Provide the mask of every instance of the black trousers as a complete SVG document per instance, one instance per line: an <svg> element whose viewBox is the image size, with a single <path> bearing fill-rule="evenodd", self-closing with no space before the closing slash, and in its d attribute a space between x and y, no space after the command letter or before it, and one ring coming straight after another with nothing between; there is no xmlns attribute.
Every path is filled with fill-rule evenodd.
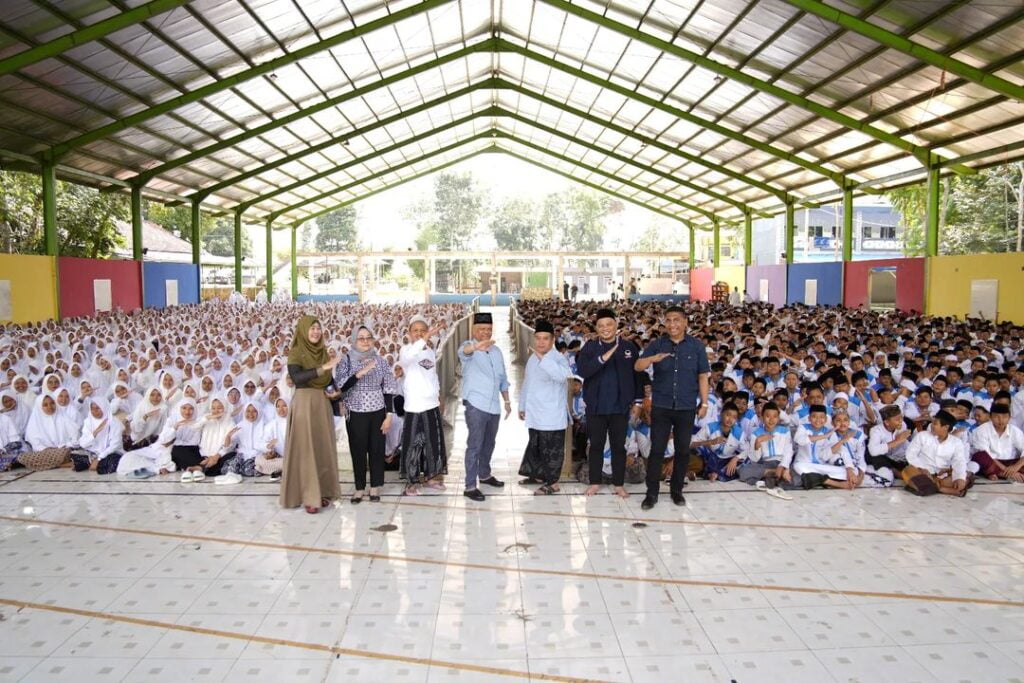
<svg viewBox="0 0 1024 683"><path fill-rule="evenodd" d="M612 473L612 482L614 486L623 486L625 477L626 453L625 440L628 423L628 415L587 415L588 436L590 441L588 461L590 485L602 484L603 466L603 456L606 439L610 442Z"/></svg>
<svg viewBox="0 0 1024 683"><path fill-rule="evenodd" d="M868 454L865 458L867 464L877 469L884 467L888 467L897 473L901 472L908 462L904 461L895 460L886 455L877 456Z"/></svg>
<svg viewBox="0 0 1024 683"><path fill-rule="evenodd" d="M384 485L384 474L385 436L380 430L386 415L386 409L381 409L373 412L358 412L350 411L346 426L353 466L355 489L361 492L366 486L367 461L369 462L370 478L370 486L376 488Z"/></svg>
<svg viewBox="0 0 1024 683"><path fill-rule="evenodd" d="M659 493L663 461L671 432L673 436L674 446L674 465L670 482L670 492L681 492L685 482L691 438L697 410L677 410L655 407L652 410L651 449L647 472L647 496L657 499Z"/></svg>

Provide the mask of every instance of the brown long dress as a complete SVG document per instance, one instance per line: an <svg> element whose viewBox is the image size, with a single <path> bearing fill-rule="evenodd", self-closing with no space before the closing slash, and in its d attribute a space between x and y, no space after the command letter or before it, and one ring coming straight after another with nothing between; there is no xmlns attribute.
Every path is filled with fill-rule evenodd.
<svg viewBox="0 0 1024 683"><path fill-rule="evenodd" d="M340 497L340 488L333 416L330 404L322 389L312 388L300 388L295 391L289 413L281 483L280 501L281 507L292 508L300 505L320 507L321 499L336 499Z"/></svg>

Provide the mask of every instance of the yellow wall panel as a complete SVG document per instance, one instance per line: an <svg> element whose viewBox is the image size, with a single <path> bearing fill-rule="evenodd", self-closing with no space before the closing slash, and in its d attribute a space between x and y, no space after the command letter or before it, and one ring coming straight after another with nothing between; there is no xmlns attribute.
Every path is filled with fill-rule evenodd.
<svg viewBox="0 0 1024 683"><path fill-rule="evenodd" d="M34 322L56 318L57 308L55 258L48 256L0 254L0 286L4 290L0 295L6 301L0 301L0 322L13 322L17 323ZM8 286L9 281L9 302L6 293Z"/></svg>
<svg viewBox="0 0 1024 683"><path fill-rule="evenodd" d="M1024 253L1000 253L934 257L928 258L927 297L927 311L930 315L965 317L971 307L971 296L972 280L998 279L997 316L1000 321L1007 320L1024 325Z"/></svg>
<svg viewBox="0 0 1024 683"><path fill-rule="evenodd" d="M726 265L715 268L714 275L714 282L726 282L729 286L729 292L732 293L734 288L738 288L741 298L746 287L746 268L742 265Z"/></svg>

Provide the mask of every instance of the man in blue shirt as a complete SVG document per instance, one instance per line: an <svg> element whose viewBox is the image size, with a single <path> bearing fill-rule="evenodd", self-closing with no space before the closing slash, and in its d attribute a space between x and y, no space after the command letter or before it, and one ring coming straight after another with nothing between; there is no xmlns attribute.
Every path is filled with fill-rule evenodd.
<svg viewBox="0 0 1024 683"><path fill-rule="evenodd" d="M478 487L478 482L497 488L502 488L505 484L492 475L490 464L500 420L499 393L502 395L506 419L511 413L508 382L503 356L492 338L493 322L491 313L476 313L473 318L472 339L463 343L457 352L463 368L461 395L463 402L468 433L465 457L465 496L475 501L484 501L485 497Z"/></svg>
<svg viewBox="0 0 1024 683"><path fill-rule="evenodd" d="M643 399L643 374L636 371L633 366L639 356L639 350L633 342L618 336L616 316L612 309L602 308L596 314L597 339L588 340L577 356L577 372L584 380L584 395L588 435L590 444L588 458L590 484L585 493L589 496L594 495L601 488L605 441L609 441L611 453L612 479L615 494L623 498L629 497L624 487L626 462L625 438L631 409L638 412Z"/></svg>
<svg viewBox="0 0 1024 683"><path fill-rule="evenodd" d="M558 483L564 458L565 446L565 432L569 421L568 398L568 382L572 375L567 361L563 355L554 350L554 327L549 321L541 319L535 323L533 352L527 362L519 399L519 418L525 421L530 436L518 473L525 478L519 484L542 483L535 493L539 495L549 495L559 491Z"/></svg>
<svg viewBox="0 0 1024 683"><path fill-rule="evenodd" d="M708 402L710 369L704 344L695 338L686 334L688 322L683 307L671 306L666 310L665 323L668 334L648 344L633 367L639 372L646 372L653 364L652 401L652 441L647 473L647 494L642 503L641 508L648 511L657 503L660 487L662 465L670 432L674 438L675 462L670 482L670 495L676 505L686 504L682 492L685 480L690 443L695 419L706 415Z"/></svg>

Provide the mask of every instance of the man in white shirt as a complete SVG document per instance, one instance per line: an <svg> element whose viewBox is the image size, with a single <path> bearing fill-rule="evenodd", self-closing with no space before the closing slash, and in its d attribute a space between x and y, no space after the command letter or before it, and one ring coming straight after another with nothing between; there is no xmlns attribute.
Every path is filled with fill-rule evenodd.
<svg viewBox="0 0 1024 683"><path fill-rule="evenodd" d="M950 434L957 420L948 411L939 411L934 418L929 430L920 432L915 436L907 450L907 465L901 473L907 489L916 495L925 496L937 493L962 497L973 482L967 471L967 448L961 440Z"/></svg>
<svg viewBox="0 0 1024 683"><path fill-rule="evenodd" d="M1001 478L1024 483L1024 473L1020 472L1024 464L1024 432L1010 423L1010 408L1003 403L992 405L990 421L980 426L971 433L971 458L980 468L980 473L992 481Z"/></svg>

